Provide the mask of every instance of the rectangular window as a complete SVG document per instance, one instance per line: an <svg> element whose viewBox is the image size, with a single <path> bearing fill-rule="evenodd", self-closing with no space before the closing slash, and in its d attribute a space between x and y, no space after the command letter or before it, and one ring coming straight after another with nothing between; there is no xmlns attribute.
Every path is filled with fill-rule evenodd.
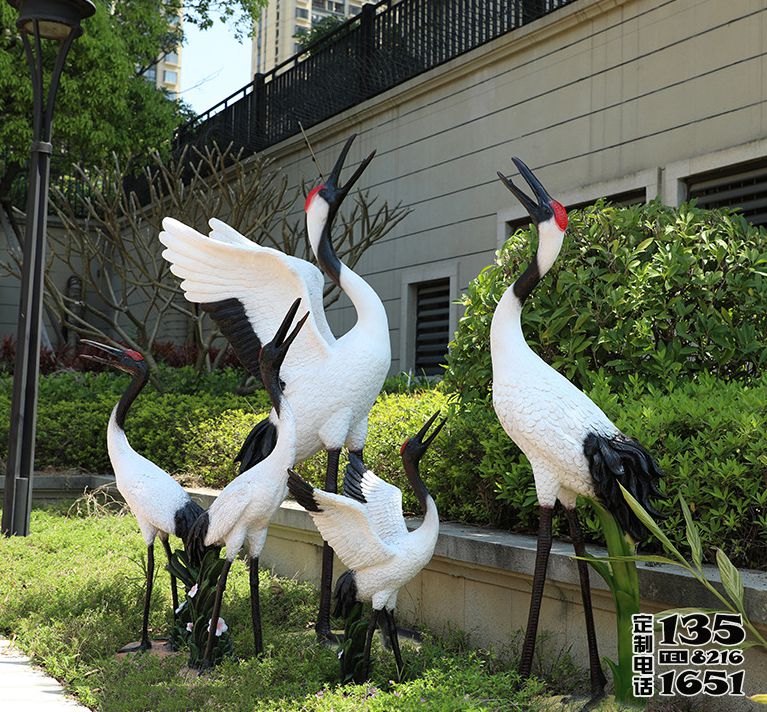
<svg viewBox="0 0 767 712"><path fill-rule="evenodd" d="M176 71L164 70L163 75L163 79L164 83L169 84L176 84L178 76Z"/></svg>
<svg viewBox="0 0 767 712"><path fill-rule="evenodd" d="M450 295L450 278L444 278L415 284L415 347L414 370L417 375L441 375L443 371L442 365L446 363L449 337Z"/></svg>
<svg viewBox="0 0 767 712"><path fill-rule="evenodd" d="M306 8L297 7L296 10L296 18L303 19L308 19L309 17L309 10Z"/></svg>
<svg viewBox="0 0 767 712"><path fill-rule="evenodd" d="M144 74L145 78L153 83L156 83L157 73L156 67L153 66L147 70Z"/></svg>
<svg viewBox="0 0 767 712"><path fill-rule="evenodd" d="M739 208L749 222L758 226L767 224L767 158L758 161L735 165L689 177L686 181L688 199L695 199L699 207L709 209L723 207Z"/></svg>
<svg viewBox="0 0 767 712"><path fill-rule="evenodd" d="M164 58L165 62L172 64L178 65L179 61L178 53L175 50L166 54Z"/></svg>

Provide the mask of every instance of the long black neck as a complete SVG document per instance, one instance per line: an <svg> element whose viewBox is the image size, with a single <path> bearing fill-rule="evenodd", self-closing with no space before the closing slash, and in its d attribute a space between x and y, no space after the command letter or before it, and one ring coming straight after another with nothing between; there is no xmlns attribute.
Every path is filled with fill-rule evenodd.
<svg viewBox="0 0 767 712"><path fill-rule="evenodd" d="M118 403L115 416L115 421L119 428L124 431L125 419L128 409L149 380L149 374L148 370L142 370L136 372L127 388Z"/></svg>
<svg viewBox="0 0 767 712"><path fill-rule="evenodd" d="M317 258L319 265L322 270L334 283L340 287L340 274L342 265L334 249L331 235L332 225L335 214L332 210L329 213L322 232L317 252Z"/></svg>
<svg viewBox="0 0 767 712"><path fill-rule="evenodd" d="M260 366L262 381L264 386L270 399L272 405L279 417L280 414L280 407L283 396L283 389L284 385L280 378L279 365L274 364L261 359Z"/></svg>
<svg viewBox="0 0 767 712"><path fill-rule="evenodd" d="M519 278L514 282L513 289L515 295L519 300L523 304L541 280L541 275L536 253L530 263Z"/></svg>
<svg viewBox="0 0 767 712"><path fill-rule="evenodd" d="M404 469L410 483L418 499L422 509L424 516L427 510L427 498L429 495L428 491L419 474L419 466L417 462L413 462L408 459L403 459Z"/></svg>

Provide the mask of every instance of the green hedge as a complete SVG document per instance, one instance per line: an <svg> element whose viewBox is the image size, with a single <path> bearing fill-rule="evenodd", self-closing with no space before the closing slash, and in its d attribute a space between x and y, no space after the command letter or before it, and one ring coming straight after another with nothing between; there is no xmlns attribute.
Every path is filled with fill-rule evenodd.
<svg viewBox="0 0 767 712"><path fill-rule="evenodd" d="M748 385L705 375L664 388L644 385L632 376L622 391L613 390L605 375L593 378L589 393L623 431L645 443L667 473L661 488L673 498L680 491L691 505L708 555L716 545L723 548L738 565L763 569L767 563L767 376ZM422 461L422 473L437 502L442 519L492 525L528 533L537 531L537 505L530 466L501 428L489 403L474 402L452 414L443 432ZM232 395L199 393L160 394L150 388L138 398L126 424L133 447L175 475L190 475L209 486L222 486L237 473L231 460L248 431L267 411L262 394L246 399ZM36 461L38 466L109 471L104 434L109 413L126 382L122 377L77 377L83 393L76 399L71 373L42 380ZM371 414L366 459L379 475L403 488L405 509L417 512L418 506L400 468L399 445L416 432L433 412L456 410L441 389L381 395ZM671 500L659 508L670 516L664 526L673 542L684 547L684 526L677 505ZM10 380L0 382L0 447L5 448L10 404ZM324 481L324 455L320 454L300 467L301 472L318 485ZM584 522L591 541L599 541L600 534L595 520L584 507ZM557 533L566 533L564 522L556 521Z"/></svg>
<svg viewBox="0 0 767 712"><path fill-rule="evenodd" d="M591 372L602 369L619 389L627 375L639 373L644 381L659 383L708 371L724 378L751 377L764 371L767 356L762 340L767 329L767 232L751 225L741 216L726 210L702 210L688 204L675 209L656 203L619 208L600 203L572 212L560 257L524 306L523 325L528 343L542 358L581 387L589 386ZM537 238L534 228L516 231L498 253L496 261L471 282L461 301L466 308L450 350L445 384L464 400L484 399L492 377L489 343L490 322L498 300L528 262Z"/></svg>

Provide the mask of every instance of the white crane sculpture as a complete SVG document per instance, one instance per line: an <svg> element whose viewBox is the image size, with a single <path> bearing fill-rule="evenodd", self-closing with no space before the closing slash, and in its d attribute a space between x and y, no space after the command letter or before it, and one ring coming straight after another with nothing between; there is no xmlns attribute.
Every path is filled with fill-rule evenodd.
<svg viewBox="0 0 767 712"><path fill-rule="evenodd" d="M243 546L247 545L249 560L249 580L255 653L259 656L263 652L258 573L259 557L266 540L268 523L287 495L288 468L294 465L296 450L296 420L288 400L282 390L280 370L289 348L307 321L309 312L302 318L290 334L286 336L299 307L300 299L297 299L287 313L272 340L260 349L260 375L274 408L276 433L274 446L267 457L238 476L225 487L208 509L195 522L189 537L189 546L201 557L205 549L217 545L226 546L226 558L217 585L207 642L201 668L210 667L223 596L229 571L234 560Z"/></svg>
<svg viewBox="0 0 767 712"><path fill-rule="evenodd" d="M340 173L354 137L348 139L327 181L310 192L305 203L308 240L322 270L349 296L357 312L357 324L337 340L327 324L323 304L324 279L321 272L309 262L254 243L220 220L210 219L211 234L207 237L170 217L164 220L160 239L167 249L162 254L171 264L171 271L181 279L186 298L211 314L244 366L257 376L259 345L275 331L289 305L300 296L313 315L282 367L286 395L296 414L296 462L301 462L324 448L327 452L326 491L337 492L339 457L344 446L361 458L367 434L368 415L388 372L391 360L388 321L383 304L375 292L359 275L338 260L331 238L332 222L344 198L375 155L375 151L363 160L343 187L340 183ZM274 447L277 419L276 411L256 426L245 441L238 457L243 472L265 458ZM330 638L330 605L333 553L329 546L324 547L320 607L316 627L319 638Z"/></svg>
<svg viewBox="0 0 767 712"><path fill-rule="evenodd" d="M558 499L562 504L568 520L576 556L583 557L586 552L575 508L578 495L598 500L614 515L623 529L636 539L646 537L646 530L623 499L620 483L650 512L656 514L648 499L659 495L657 480L662 475L651 455L636 441L624 435L593 401L533 352L526 342L520 320L523 303L554 263L561 249L568 220L566 209L549 195L527 166L519 159L513 158L515 165L534 193L536 200L531 199L508 178L499 172L499 178L527 210L538 230L538 247L533 261L505 292L496 307L491 326L491 349L493 372L493 405L504 430L528 458L532 466L540 512L538 541L529 617L521 658L521 672L525 677L530 674L551 541L552 513ZM604 695L605 677L601 668L593 619L587 562L580 557L577 561L587 630L592 694L587 709Z"/></svg>
<svg viewBox="0 0 767 712"><path fill-rule="evenodd" d="M367 679L372 637L382 614L400 675L403 667L393 612L395 608L399 589L415 577L431 559L439 531L439 518L436 505L419 475L419 461L444 425L443 419L429 437L423 439L439 414L434 414L419 432L403 444L401 452L405 472L425 515L422 524L412 532L407 529L402 510L402 494L399 488L386 482L365 467L360 459L351 454L343 486L343 496L314 488L291 470L288 482L289 489L300 505L310 513L319 531L349 570L339 577L336 587L337 613L345 617L356 602L371 601L373 610L365 640L362 678Z"/></svg>
<svg viewBox="0 0 767 712"><path fill-rule="evenodd" d="M171 476L155 464L132 449L124 431L126 415L131 405L149 380L149 371L142 354L130 349L121 349L84 339L80 341L109 355L111 359L84 353L83 357L118 369L130 374L132 379L110 416L107 433L108 452L115 475L117 488L135 517L147 546L147 563L145 597L141 638L137 645L124 647L120 652L134 652L152 648L148 633L148 625L154 573L154 540L159 535L170 564L172 554L168 538L172 534L182 539L187 547L190 529L203 510ZM171 573L171 586L174 615L179 605L176 579Z"/></svg>

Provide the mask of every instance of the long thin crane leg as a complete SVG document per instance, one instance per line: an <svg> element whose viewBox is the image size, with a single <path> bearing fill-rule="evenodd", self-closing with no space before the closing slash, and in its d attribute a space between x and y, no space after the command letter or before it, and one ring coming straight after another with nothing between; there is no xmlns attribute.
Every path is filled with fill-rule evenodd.
<svg viewBox="0 0 767 712"><path fill-rule="evenodd" d="M591 686L591 698L584 710L588 709L605 696L606 679L600 661L594 622L590 588L588 564L582 557L586 557L586 552L582 534L575 509L565 509L576 555L581 588L585 619L589 654Z"/></svg>
<svg viewBox="0 0 767 712"><path fill-rule="evenodd" d="M254 650L257 657L261 656L263 652L263 644L260 603L259 586L259 557L253 557L250 559L249 572L250 593L251 611L254 639Z"/></svg>
<svg viewBox="0 0 767 712"><path fill-rule="evenodd" d="M151 643L149 639L148 630L150 608L154 574L154 542L147 547L147 566L145 596L142 626L141 641L136 645L125 646L117 652L121 653L138 652L151 649Z"/></svg>
<svg viewBox="0 0 767 712"><path fill-rule="evenodd" d="M179 606L177 580L173 573L170 573L173 611L174 620L176 617L176 611ZM161 539L167 558L169 565L171 564L172 556L172 552L168 539Z"/></svg>
<svg viewBox="0 0 767 712"><path fill-rule="evenodd" d="M380 612L379 610L373 610L371 616L367 631L363 653L362 672L361 681L367 680L369 676L371 649L373 636L378 624Z"/></svg>
<svg viewBox="0 0 767 712"><path fill-rule="evenodd" d="M383 609L383 615L386 621L386 629L395 659L397 670L398 682L401 682L403 678L404 666L401 654L396 623L393 612L387 609Z"/></svg>
<svg viewBox="0 0 767 712"><path fill-rule="evenodd" d="M209 632L203 659L200 666L200 673L212 666L212 652L213 646L216 636L216 630L220 614L223 595L226 585L228 574L232 564L232 560L226 559L217 584L213 610L209 625Z"/></svg>
<svg viewBox="0 0 767 712"><path fill-rule="evenodd" d="M330 624L330 608L332 591L333 569L333 561L334 553L329 544L325 541L323 548L322 571L320 589L320 605L315 629L317 637L321 641L333 640ZM340 456L340 450L327 450L327 463L325 491L333 493L337 492L339 462Z"/></svg>
<svg viewBox="0 0 767 712"><path fill-rule="evenodd" d="M536 558L527 628L523 646L520 667L520 672L523 677L528 677L531 673L535 643L549 555L552 543L552 536L551 532L553 508L541 506L539 512L539 529Z"/></svg>

